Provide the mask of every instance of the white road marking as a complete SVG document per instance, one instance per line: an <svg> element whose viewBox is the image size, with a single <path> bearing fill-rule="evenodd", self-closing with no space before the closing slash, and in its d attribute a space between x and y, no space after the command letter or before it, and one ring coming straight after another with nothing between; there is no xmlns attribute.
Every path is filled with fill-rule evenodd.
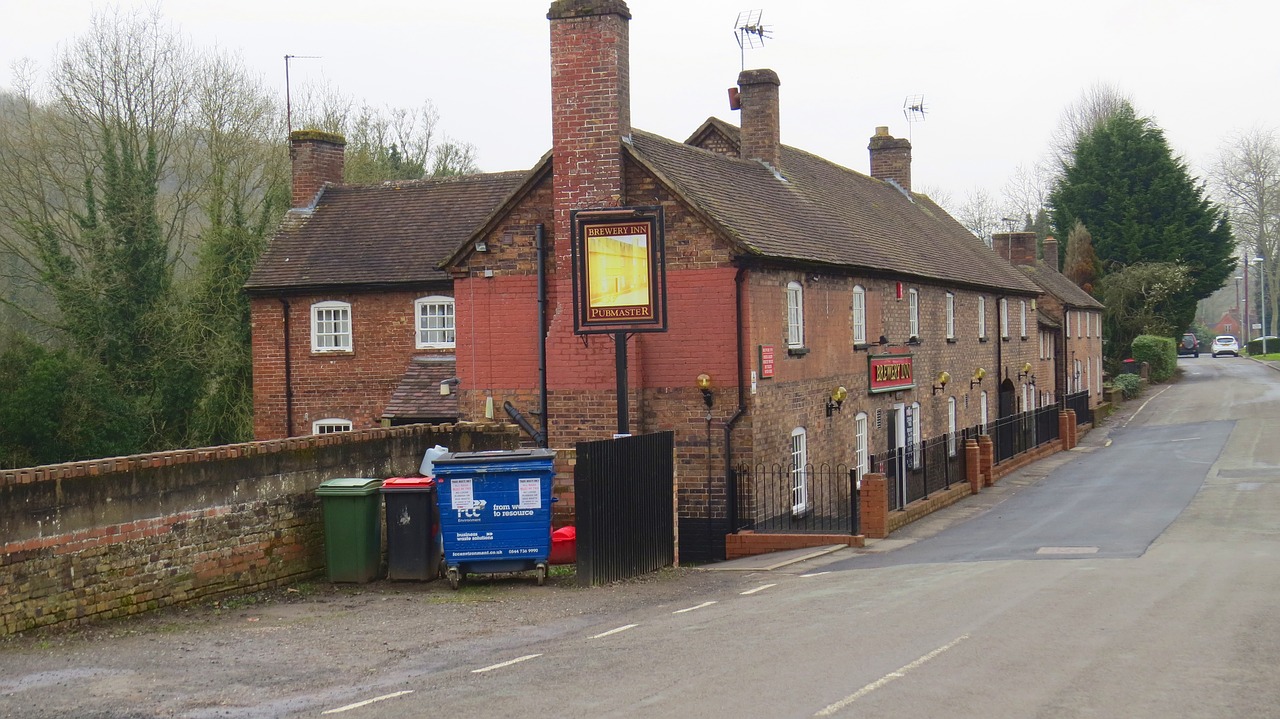
<svg viewBox="0 0 1280 719"><path fill-rule="evenodd" d="M676 614L684 613L707 607L717 603L716 601L708 601L701 604L683 609L674 611L671 613Z"/></svg>
<svg viewBox="0 0 1280 719"><path fill-rule="evenodd" d="M1194 437L1190 438L1183 438L1166 440L1169 442L1177 442L1192 441L1199 440L1201 437Z"/></svg>
<svg viewBox="0 0 1280 719"><path fill-rule="evenodd" d="M1127 419L1125 421L1122 426L1127 427L1145 408L1149 403L1169 389L1173 385L1166 385L1165 387L1148 399Z"/></svg>
<svg viewBox="0 0 1280 719"><path fill-rule="evenodd" d="M764 590L772 587L777 586L776 583L772 583L759 586L755 588L741 592L740 595L751 595Z"/></svg>
<svg viewBox="0 0 1280 719"><path fill-rule="evenodd" d="M818 572L799 575L802 578L808 578L820 576L832 573L829 571L824 571L822 572Z"/></svg>
<svg viewBox="0 0 1280 719"><path fill-rule="evenodd" d="M471 671L474 673L481 673L490 671L509 666L538 657L542 656L542 654L534 654L524 656L504 662Z"/></svg>
<svg viewBox="0 0 1280 719"><path fill-rule="evenodd" d="M845 708L864 696L903 676L954 647L970 636L966 634L959 637L946 645L938 648L893 672L865 686L856 692L841 700L826 707L818 712L813 716L818 717L831 716Z"/></svg>
<svg viewBox="0 0 1280 719"><path fill-rule="evenodd" d="M322 715L334 714L362 707L377 702L413 693L413 690L405 690L373 698L341 707L322 712Z"/></svg>
<svg viewBox="0 0 1280 719"><path fill-rule="evenodd" d="M593 636L590 638L596 639L605 637L625 631L638 626L638 624L628 624Z"/></svg>

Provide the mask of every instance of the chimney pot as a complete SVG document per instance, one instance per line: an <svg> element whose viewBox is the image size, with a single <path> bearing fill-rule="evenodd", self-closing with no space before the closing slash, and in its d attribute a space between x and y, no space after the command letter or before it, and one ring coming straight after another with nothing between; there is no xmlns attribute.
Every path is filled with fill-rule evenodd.
<svg viewBox="0 0 1280 719"><path fill-rule="evenodd" d="M1057 240L1051 236L1047 236L1043 241L1043 262L1051 269L1059 272L1059 252Z"/></svg>

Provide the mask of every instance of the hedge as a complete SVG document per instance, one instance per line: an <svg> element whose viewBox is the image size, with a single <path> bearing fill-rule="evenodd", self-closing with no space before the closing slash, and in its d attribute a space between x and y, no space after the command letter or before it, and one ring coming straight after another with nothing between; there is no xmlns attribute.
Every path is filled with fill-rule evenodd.
<svg viewBox="0 0 1280 719"><path fill-rule="evenodd" d="M1149 335L1140 335L1132 341L1132 357L1140 364L1144 362L1148 363L1150 372L1149 379L1153 382L1163 382L1173 377L1177 361L1176 342L1173 338Z"/></svg>

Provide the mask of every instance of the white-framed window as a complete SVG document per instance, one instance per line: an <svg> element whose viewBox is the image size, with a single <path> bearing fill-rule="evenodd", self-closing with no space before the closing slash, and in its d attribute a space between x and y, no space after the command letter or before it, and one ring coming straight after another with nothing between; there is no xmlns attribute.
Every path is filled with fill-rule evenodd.
<svg viewBox="0 0 1280 719"><path fill-rule="evenodd" d="M856 472L855 481L856 487L860 487L862 477L869 472L868 433L868 415L864 412L859 412L855 417L855 458Z"/></svg>
<svg viewBox="0 0 1280 719"><path fill-rule="evenodd" d="M416 331L415 344L417 349L455 348L455 306L453 297L436 295L419 298L414 302Z"/></svg>
<svg viewBox="0 0 1280 719"><path fill-rule="evenodd" d="M1009 338L1008 307L1008 303L1007 298L1001 298L999 304L1000 337L1007 339Z"/></svg>
<svg viewBox="0 0 1280 719"><path fill-rule="evenodd" d="M1064 311L1065 331L1065 336L1069 338L1071 335L1071 311Z"/></svg>
<svg viewBox="0 0 1280 719"><path fill-rule="evenodd" d="M914 449L912 456L911 469L919 469L922 467L923 460L922 427L921 429L922 418L920 410L920 405L918 402L912 404L910 409L912 418L911 441Z"/></svg>
<svg viewBox="0 0 1280 719"><path fill-rule="evenodd" d="M1082 337L1083 330L1082 326L1081 318L1084 313L1077 311L1076 316L1076 330L1077 338Z"/></svg>
<svg viewBox="0 0 1280 719"><path fill-rule="evenodd" d="M787 339L788 347L797 348L804 346L803 288L801 284L795 281L788 283L786 290L787 306Z"/></svg>
<svg viewBox="0 0 1280 719"><path fill-rule="evenodd" d="M1027 304L1025 300L1020 300L1020 336L1024 339L1028 337L1027 330Z"/></svg>
<svg viewBox="0 0 1280 719"><path fill-rule="evenodd" d="M957 405L955 397L948 397L948 404L947 412L948 422L948 456L955 457L957 453Z"/></svg>
<svg viewBox="0 0 1280 719"><path fill-rule="evenodd" d="M954 293L948 292L945 297L946 305L946 339L955 339L955 297Z"/></svg>
<svg viewBox="0 0 1280 719"><path fill-rule="evenodd" d="M977 298L978 308L978 338L985 339L987 335L986 328L986 303L985 296L980 296Z"/></svg>
<svg viewBox="0 0 1280 719"><path fill-rule="evenodd" d="M807 472L808 468L807 453L807 435L804 427L794 428L791 434L791 442L793 515L802 515L807 512L808 506L807 498L808 490Z"/></svg>
<svg viewBox="0 0 1280 719"><path fill-rule="evenodd" d="M332 301L323 301L311 305L311 335L313 352L344 352L352 350L351 306L348 302Z"/></svg>
<svg viewBox="0 0 1280 719"><path fill-rule="evenodd" d="M325 434L352 431L353 427L352 422L349 420L338 418L324 418L326 419L317 420L312 423L312 434Z"/></svg>
<svg viewBox="0 0 1280 719"><path fill-rule="evenodd" d="M988 419L988 392L984 389L980 395L980 402L979 406L980 412L980 431L985 434L987 429Z"/></svg>
<svg viewBox="0 0 1280 719"><path fill-rule="evenodd" d="M858 285L853 288L852 310L853 340L855 345L868 344L866 332L866 297L865 290L862 286Z"/></svg>
<svg viewBox="0 0 1280 719"><path fill-rule="evenodd" d="M919 298L918 291L914 289L908 290L909 314L909 323L908 332L909 338L914 339L919 338Z"/></svg>
<svg viewBox="0 0 1280 719"><path fill-rule="evenodd" d="M1039 335L1039 359L1043 360L1045 359L1046 345L1046 336L1042 331Z"/></svg>
<svg viewBox="0 0 1280 719"><path fill-rule="evenodd" d="M1028 385L1024 382L1021 386L1021 411L1024 412L1030 410L1028 392Z"/></svg>
<svg viewBox="0 0 1280 719"><path fill-rule="evenodd" d="M1092 336L1092 328L1093 324L1092 319L1093 316L1092 313L1088 312L1084 313L1085 327L1085 337L1088 338Z"/></svg>

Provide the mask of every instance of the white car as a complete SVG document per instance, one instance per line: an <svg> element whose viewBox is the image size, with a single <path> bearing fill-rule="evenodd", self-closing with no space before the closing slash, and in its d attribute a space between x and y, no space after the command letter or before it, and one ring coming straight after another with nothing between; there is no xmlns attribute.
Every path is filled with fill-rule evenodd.
<svg viewBox="0 0 1280 719"><path fill-rule="evenodd" d="M1235 336L1216 336L1211 345L1211 351L1212 357L1216 358L1220 355L1228 354L1239 357L1239 345Z"/></svg>

